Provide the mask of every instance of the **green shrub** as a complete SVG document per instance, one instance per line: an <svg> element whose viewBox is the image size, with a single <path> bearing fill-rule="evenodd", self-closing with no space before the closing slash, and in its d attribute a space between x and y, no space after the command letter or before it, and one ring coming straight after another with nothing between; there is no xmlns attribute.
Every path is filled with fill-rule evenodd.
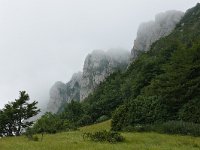
<svg viewBox="0 0 200 150"><path fill-rule="evenodd" d="M35 135L32 137L32 141L39 141L39 139L37 135Z"/></svg>
<svg viewBox="0 0 200 150"><path fill-rule="evenodd" d="M44 114L41 118L37 120L33 127L33 130L37 133L47 133L54 134L60 131L67 130L67 129L72 127L71 123L68 121L60 118L58 115L54 114L47 112L49 113Z"/></svg>
<svg viewBox="0 0 200 150"><path fill-rule="evenodd" d="M189 122L200 123L200 98L196 98L191 100L183 106L179 112L179 117L181 120Z"/></svg>
<svg viewBox="0 0 200 150"><path fill-rule="evenodd" d="M142 125L128 126L124 128L123 127L123 131L128 131L128 132L132 131L139 132L151 132L151 131L160 133L171 134L189 135L194 136L200 136L200 124L190 123L192 122L175 121L170 121L160 124L156 124Z"/></svg>
<svg viewBox="0 0 200 150"><path fill-rule="evenodd" d="M105 131L100 131L93 133L84 133L83 135L83 139L86 139L91 140L97 142L106 142L113 143L120 142L124 141L124 137L117 132L109 131L103 130Z"/></svg>
<svg viewBox="0 0 200 150"><path fill-rule="evenodd" d="M112 115L111 128L113 131L117 131L121 130L125 127L128 126L129 122L128 117L124 117L127 116L128 116L128 106L124 104L124 105L119 106L113 113Z"/></svg>
<svg viewBox="0 0 200 150"><path fill-rule="evenodd" d="M100 117L96 120L96 123L99 123L105 121L109 119L109 117L105 115L104 115Z"/></svg>
<svg viewBox="0 0 200 150"><path fill-rule="evenodd" d="M92 119L91 116L87 115L83 115L79 121L76 123L80 126L83 126L88 125L92 123Z"/></svg>
<svg viewBox="0 0 200 150"><path fill-rule="evenodd" d="M191 122L175 121L171 121L164 123L158 128L153 130L156 130L162 133L172 134L176 134L187 135L200 136L200 124L190 123Z"/></svg>
<svg viewBox="0 0 200 150"><path fill-rule="evenodd" d="M130 125L127 126L122 129L122 131L129 132L135 131L135 127Z"/></svg>
<svg viewBox="0 0 200 150"><path fill-rule="evenodd" d="M124 129L128 126L134 126L137 124L145 125L146 124L152 124L156 122L162 122L166 117L166 111L164 107L160 102L160 98L156 96L139 96L135 99L134 99L128 103L120 106L120 107L115 110L112 116L112 122L111 124L112 130L117 131Z"/></svg>
<svg viewBox="0 0 200 150"><path fill-rule="evenodd" d="M26 129L26 131L24 135L30 140L34 139L33 138L33 134L35 133L33 129L29 127Z"/></svg>
<svg viewBox="0 0 200 150"><path fill-rule="evenodd" d="M25 136L29 139L27 140L35 141L39 141L39 139L37 135L34 135L35 133L33 129L31 128L27 128L25 134Z"/></svg>

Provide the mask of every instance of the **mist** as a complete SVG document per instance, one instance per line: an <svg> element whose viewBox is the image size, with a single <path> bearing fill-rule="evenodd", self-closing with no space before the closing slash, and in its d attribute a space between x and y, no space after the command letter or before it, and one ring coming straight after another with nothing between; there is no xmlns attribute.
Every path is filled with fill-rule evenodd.
<svg viewBox="0 0 200 150"><path fill-rule="evenodd" d="M49 98L49 90L54 83L58 80L64 82L69 81L73 73L77 72L83 68L84 60L87 55L95 49L101 49L122 48L131 51L134 40L137 35L137 30L140 24L149 20L153 20L156 14L170 10L176 10L183 11L195 5L200 0L171 0L165 1L155 0L151 0L151 4L148 0L94 0L42 0L8 0L0 0L0 84L0 108L9 101L12 101L17 98L20 90L26 90L29 94L31 99L39 101L40 107L46 106Z"/></svg>

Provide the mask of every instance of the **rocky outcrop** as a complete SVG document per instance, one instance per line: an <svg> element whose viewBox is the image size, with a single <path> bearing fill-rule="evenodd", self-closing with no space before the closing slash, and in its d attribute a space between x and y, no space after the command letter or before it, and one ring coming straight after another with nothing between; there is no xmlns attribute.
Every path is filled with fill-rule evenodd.
<svg viewBox="0 0 200 150"><path fill-rule="evenodd" d="M108 76L115 71L119 69L120 70L122 70L126 68L128 64L130 56L130 53L126 51L114 50L110 50L106 52L100 50L96 50L87 56L84 63L83 72L81 83L80 98L81 101L87 97L95 88L98 85Z"/></svg>
<svg viewBox="0 0 200 150"><path fill-rule="evenodd" d="M61 106L62 106L67 102L65 101L70 102L72 100L79 100L80 98L80 83L82 75L82 74L83 73L79 72L74 74L73 75L71 79L68 83L65 84L59 81L54 84L50 90L50 97L49 102L47 106L47 111L49 112L56 113L60 110L58 109L62 109Z"/></svg>
<svg viewBox="0 0 200 150"><path fill-rule="evenodd" d="M63 83L59 81L55 83L50 90L50 97L49 102L47 106L47 111L49 112L56 113L62 104L65 100L67 96L67 93L66 84Z"/></svg>
<svg viewBox="0 0 200 150"><path fill-rule="evenodd" d="M172 10L173 11L168 11L164 13L161 13L157 15L156 14L155 21L153 21L147 22L140 25L137 34L137 36L134 42L134 46L131 52L131 56L133 60L135 59L140 51L147 51L149 50L151 45L158 40L163 37L169 35L176 26L176 24L180 21L184 14L183 12Z"/></svg>
<svg viewBox="0 0 200 150"><path fill-rule="evenodd" d="M119 49L113 49L106 52L105 52L101 50L96 50L87 56L84 62L83 73L79 72L79 73L74 74L69 82L65 84L61 82L56 82L53 86L50 91L50 99L48 104L47 111L54 113L55 113L61 110L63 105L73 100L81 101L85 99L104 79L112 73L117 70L122 70L126 69L130 59L130 53L127 51Z"/></svg>

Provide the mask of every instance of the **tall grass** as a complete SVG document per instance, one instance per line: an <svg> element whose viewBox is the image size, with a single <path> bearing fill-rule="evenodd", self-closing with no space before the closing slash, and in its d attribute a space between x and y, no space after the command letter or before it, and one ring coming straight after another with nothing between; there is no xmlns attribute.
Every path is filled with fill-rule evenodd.
<svg viewBox="0 0 200 150"><path fill-rule="evenodd" d="M52 135L44 135L43 141L36 142L28 140L25 136L17 137L9 137L0 139L0 150L175 150L200 150L200 138L197 137L187 136L170 135L154 133L122 133L126 140L123 142L115 144L95 142L91 141L83 140L82 135L85 132L94 132L104 130L110 130L110 121L102 123L84 127L79 129L78 131L65 132L59 133ZM42 135L38 135L39 138Z"/></svg>

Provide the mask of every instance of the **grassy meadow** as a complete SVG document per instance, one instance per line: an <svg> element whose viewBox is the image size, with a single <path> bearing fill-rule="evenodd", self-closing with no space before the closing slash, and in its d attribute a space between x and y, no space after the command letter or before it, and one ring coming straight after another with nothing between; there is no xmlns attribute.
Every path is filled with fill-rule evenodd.
<svg viewBox="0 0 200 150"><path fill-rule="evenodd" d="M175 135L167 135L155 133L121 133L126 138L125 142L115 144L95 142L89 141L84 141L81 135L85 132L91 132L103 130L109 130L110 126L110 121L105 122L80 128L78 131L66 132L59 133L50 135L44 135L43 141L39 141L37 142L33 141L29 141L25 136L17 137L9 137L0 139L0 150L200 150L200 138L198 137L183 136Z"/></svg>

